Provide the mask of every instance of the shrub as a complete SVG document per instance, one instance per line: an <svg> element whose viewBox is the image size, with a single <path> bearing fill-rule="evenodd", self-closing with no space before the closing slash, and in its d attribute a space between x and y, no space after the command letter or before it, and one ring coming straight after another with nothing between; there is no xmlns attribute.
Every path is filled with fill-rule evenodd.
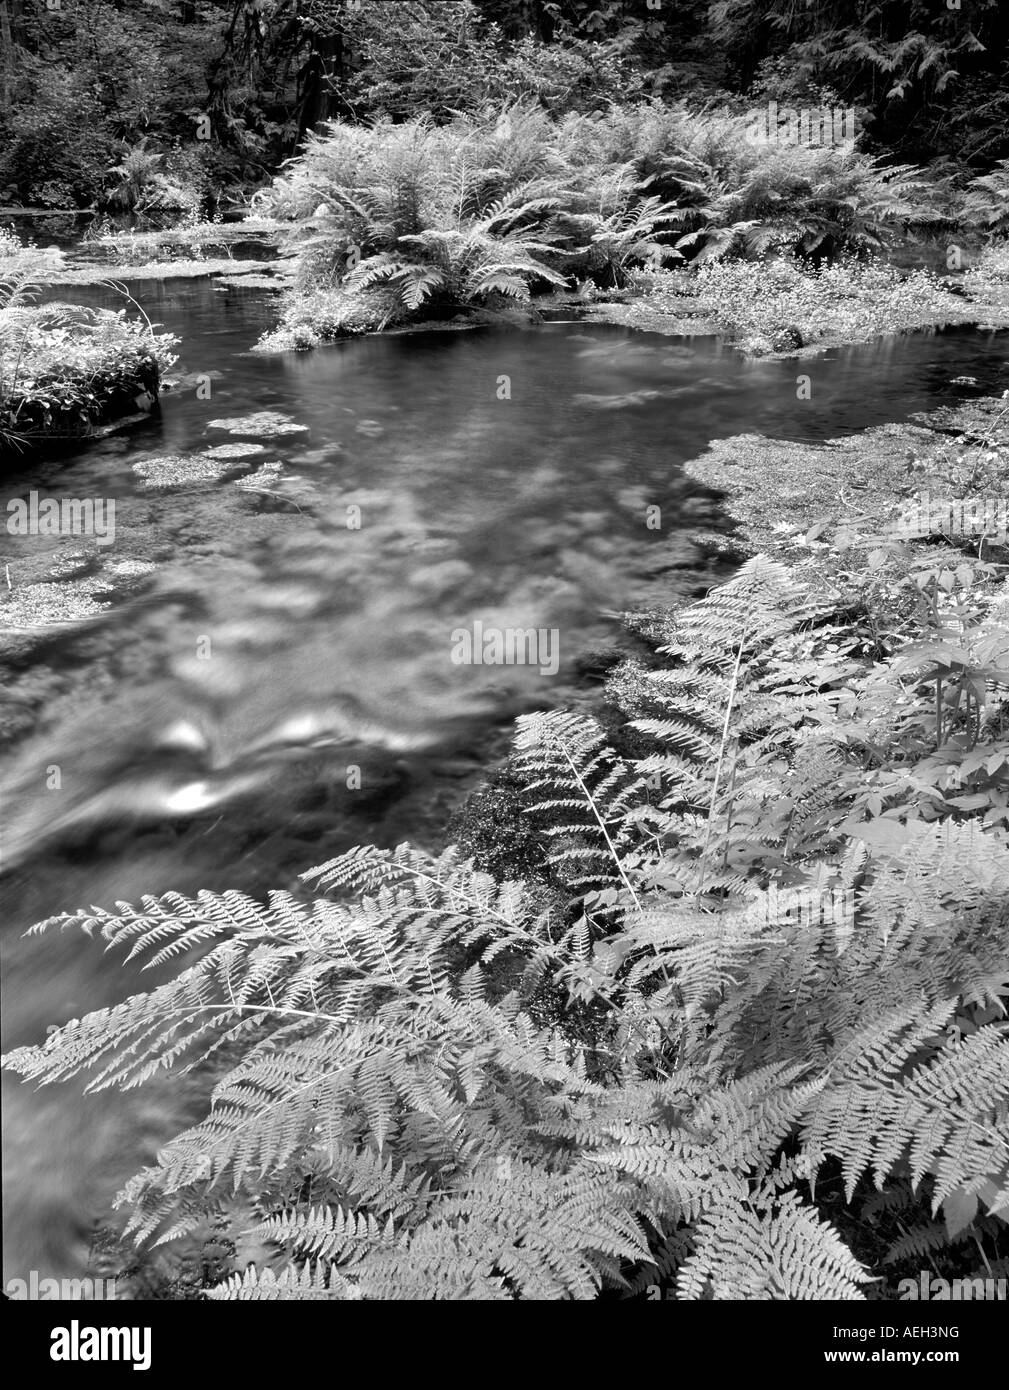
<svg viewBox="0 0 1009 1390"><path fill-rule="evenodd" d="M0 113L0 188L12 184L24 205L61 206L87 206L101 183L114 143L102 120L101 108L94 97L68 74L58 69L48 72L32 102Z"/></svg>
<svg viewBox="0 0 1009 1390"><path fill-rule="evenodd" d="M945 287L933 273L921 269L906 274L877 260L864 261L849 257L817 270L783 256L770 262L720 261L702 265L696 276L654 275L647 278L642 305L688 320L695 317L724 333L752 356L792 349L834 339L850 342L934 325L971 322L979 316L976 309Z"/></svg>
<svg viewBox="0 0 1009 1390"><path fill-rule="evenodd" d="M759 259L774 249L824 259L886 247L901 230L949 221L951 195L946 176L931 179L909 166L888 167L852 149L753 144L746 137L750 119L720 111L693 113L684 104L639 103L592 114L566 113L557 120L527 102L457 114L440 127L427 117L396 124L385 118L366 128L332 121L255 201L255 206L291 223L287 241L299 258L295 294L344 282L355 295L392 282L407 313L438 313L523 299L553 286L621 289L643 268L686 258L699 263L737 257Z"/></svg>
<svg viewBox="0 0 1009 1390"><path fill-rule="evenodd" d="M978 316L984 325L1003 327L1009 326L1009 245L1003 243L986 247L977 262L966 271L963 278L965 291L981 310Z"/></svg>
<svg viewBox="0 0 1009 1390"><path fill-rule="evenodd" d="M675 245L701 260L733 255L760 255L771 246L784 246L804 254L882 247L910 222L918 224L934 219L933 184L911 165L889 167L849 147L753 143L748 137L752 118L719 111L693 112L681 103L670 106L654 103L611 110L605 119L566 118L561 124L572 161L586 182L601 165L626 164L632 168L638 187L677 204L682 235Z"/></svg>
<svg viewBox="0 0 1009 1390"><path fill-rule="evenodd" d="M0 245L0 436L9 447L34 434L81 434L123 410L136 396L145 396L148 404L156 395L160 373L176 360L171 350L177 341L171 334L157 334L148 320L127 320L126 311L92 310L65 304L34 305L41 256L33 248L2 255L11 248L9 237L5 246Z"/></svg>
<svg viewBox="0 0 1009 1390"><path fill-rule="evenodd" d="M605 108L608 103L635 95L642 87L644 79L633 63L625 61L617 45L572 37L547 45L527 36L509 42L497 24L486 21L471 0L458 0L450 6L409 0L396 6L396 23L390 26L386 7L366 5L348 18L347 35L354 52L353 68L347 79L347 103L355 115L413 120L420 110L441 123L463 112L477 112L488 104L505 105L519 100L555 113Z"/></svg>
<svg viewBox="0 0 1009 1390"><path fill-rule="evenodd" d="M972 180L964 193L961 214L962 221L968 226L979 228L989 235L1004 235L1009 229L1009 160L1000 160L990 173Z"/></svg>

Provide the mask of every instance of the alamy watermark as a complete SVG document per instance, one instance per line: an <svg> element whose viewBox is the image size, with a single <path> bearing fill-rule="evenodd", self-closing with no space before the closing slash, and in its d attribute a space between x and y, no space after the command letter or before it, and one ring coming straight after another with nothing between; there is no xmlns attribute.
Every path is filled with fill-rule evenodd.
<svg viewBox="0 0 1009 1390"><path fill-rule="evenodd" d="M783 888L772 882L762 898L767 922L774 923L790 917L798 925L830 924L850 931L854 926L855 908L854 891L850 889L816 889L807 887Z"/></svg>
<svg viewBox="0 0 1009 1390"><path fill-rule="evenodd" d="M898 1282L898 1293L901 1301L1006 1301L1008 1280L1004 1278L955 1278L950 1281L921 1270L918 1280L908 1278Z"/></svg>
<svg viewBox="0 0 1009 1390"><path fill-rule="evenodd" d="M116 1299L116 1281L113 1277L108 1279L85 1277L79 1279L65 1278L40 1278L38 1271L31 1270L28 1279L9 1279L5 1286L5 1292L12 1301L110 1301Z"/></svg>
<svg viewBox="0 0 1009 1390"><path fill-rule="evenodd" d="M134 1371L150 1369L152 1358L151 1348L152 1336L150 1327L101 1327L83 1326L75 1318L66 1326L55 1327L51 1333L50 1358L55 1361L97 1361L132 1362Z"/></svg>
<svg viewBox="0 0 1009 1390"><path fill-rule="evenodd" d="M915 500L904 506L891 528L894 533L903 537L923 537L933 534L956 535L985 535L1005 538L1009 525L1009 497L935 498L926 492L921 492Z"/></svg>
<svg viewBox="0 0 1009 1390"><path fill-rule="evenodd" d="M16 498L8 501L6 528L9 535L74 536L91 536L100 545L110 545L115 539L115 499L91 498L86 499L41 497L38 491L31 490L27 499Z"/></svg>
<svg viewBox="0 0 1009 1390"><path fill-rule="evenodd" d="M756 144L777 144L814 146L853 146L855 138L855 108L796 108L788 106L779 108L777 101L769 101L766 110L758 110L751 113L751 123L746 135L748 142Z"/></svg>
<svg viewBox="0 0 1009 1390"><path fill-rule="evenodd" d="M470 629L458 628L451 633L451 662L456 665L523 665L538 666L541 675L555 675L559 668L559 633L557 629L530 628L526 629L485 626L481 620L475 620Z"/></svg>

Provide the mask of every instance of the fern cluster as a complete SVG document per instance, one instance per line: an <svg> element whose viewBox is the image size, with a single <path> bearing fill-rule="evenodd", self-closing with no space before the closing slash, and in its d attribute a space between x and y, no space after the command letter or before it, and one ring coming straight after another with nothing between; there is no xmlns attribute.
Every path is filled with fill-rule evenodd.
<svg viewBox="0 0 1009 1390"><path fill-rule="evenodd" d="M398 123L384 118L365 128L338 120L308 137L303 152L255 200L257 207L281 219L298 270L276 346L307 346L314 339L419 315L437 317L468 309L499 311L559 286L588 293L630 288L643 273L688 260L700 264L737 256L757 260L778 249L804 257L879 251L912 228L964 226L991 231L1001 224L991 201L1001 195L996 175L962 190L912 165L888 165L851 147L758 144L747 138L753 116L647 103L611 108L604 119L572 111L555 119L535 105L519 102L478 112L458 112L442 126L425 116Z"/></svg>

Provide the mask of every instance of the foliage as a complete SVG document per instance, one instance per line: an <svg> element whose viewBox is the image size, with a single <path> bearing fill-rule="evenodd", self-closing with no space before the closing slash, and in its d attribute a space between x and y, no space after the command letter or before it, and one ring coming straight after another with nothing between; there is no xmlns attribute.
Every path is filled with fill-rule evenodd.
<svg viewBox="0 0 1009 1390"><path fill-rule="evenodd" d="M984 310L979 316L982 323L1003 326L1009 323L1009 245L997 243L985 248L978 260L964 275L964 287L967 293Z"/></svg>
<svg viewBox="0 0 1009 1390"><path fill-rule="evenodd" d="M929 4L929 0L884 0L868 9L857 0L838 0L829 4L794 5L785 0L718 0L710 9L710 37L727 56L734 84L751 85L784 104L799 105L825 86L845 94L845 103L864 108L876 147L903 151L906 158L929 159L941 154L970 159L982 152L991 159L1005 154L1004 85L1007 31L1004 7L984 0L960 9Z"/></svg>
<svg viewBox="0 0 1009 1390"><path fill-rule="evenodd" d="M779 525L772 546L695 604L633 620L656 646L654 662L625 661L607 681L608 723L564 711L522 718L496 807L481 801L462 828L464 849L355 848L260 903L235 892L166 895L52 918L35 930L79 928L159 972L160 985L15 1050L4 1063L29 1081L128 1090L165 1071L206 1080L208 1110L120 1195L139 1246L216 1248L214 1299L597 1299L664 1285L679 1298L859 1299L903 1260L926 1253L1004 1267L1009 1200L1009 946L1009 550L992 536L907 537L871 502L803 529ZM921 168L884 159L1006 154L996 131L1005 18L981 2L970 27L919 0L796 6L772 0L687 3L660 21L640 3L513 0L389 7L374 0L211 0L199 9L146 0L129 9L90 0L64 12L0 0L0 186L19 199L188 214L232 178L256 183L299 148L255 206L280 219L298 270L278 339L289 347L431 315L501 312L557 289L644 290L651 307L729 327L752 352L972 315L924 271L904 276L868 258L910 231L959 224L993 240L963 280L968 297L1004 311L1007 164ZM0 435L95 423L113 398L153 384L174 340L120 314L34 303L42 255L0 235ZM751 143L746 100L856 104L866 131L860 150ZM944 469L949 489L967 499L1005 478L1000 419ZM237 1268L241 1234L249 1226L268 1252L258 1267ZM890 1232L881 1247L863 1238L872 1220ZM214 138L197 150L193 128L207 118ZM203 1281L184 1270L174 1286L196 1293ZM701 55L719 38L728 62Z"/></svg>
<svg viewBox="0 0 1009 1390"><path fill-rule="evenodd" d="M762 255L769 247L787 247L806 254L881 247L909 224L931 221L933 188L920 171L904 166L885 168L880 161L843 146L776 143L751 140L753 115L733 115L723 109L698 111L683 104L651 103L611 110L605 121L563 120L563 146L586 182L612 166L630 166L639 187L677 204L681 236L676 245L702 260L732 254Z"/></svg>
<svg viewBox="0 0 1009 1390"><path fill-rule="evenodd" d="M167 211L182 212L192 220L198 219L205 198L204 180L197 176L191 161L184 178L176 180L165 155L149 151L146 138L124 150L119 163L108 170L108 175L119 180L106 195L106 204L111 209L145 214Z"/></svg>
<svg viewBox="0 0 1009 1390"><path fill-rule="evenodd" d="M60 303L37 305L37 277L44 273L45 254L32 247L23 248L10 235L0 242L0 438L9 448L35 433L84 433L140 394L149 402L156 396L159 374L176 360L171 350L178 340L173 335L156 333L149 320L127 319L125 310L92 310Z"/></svg>
<svg viewBox="0 0 1009 1390"><path fill-rule="evenodd" d="M412 0L396 7L396 24L390 25L387 6L370 3L348 17L348 43L353 45L354 60L347 84L347 106L358 118L384 116L410 120L421 111L443 122L460 111L478 111L488 104L535 103L554 113L604 109L608 103L634 95L643 85L643 77L614 44L571 35L562 43L545 44L530 35L506 38L499 24L485 20L477 6L465 0L449 5Z"/></svg>
<svg viewBox="0 0 1009 1390"><path fill-rule="evenodd" d="M975 177L1006 156L1006 20L994 0L978 0L967 14L920 0L886 0L870 12L856 0L801 6L781 0L690 0L655 11L643 0L331 0L138 0L127 7L112 0L90 0L50 7L45 0L4 0L0 7L0 194L27 204L86 206L123 191L123 178L109 173L140 146L179 167L162 171L173 189L188 189L181 166L199 174L193 186L205 201L240 186L257 187L324 121L412 120L424 114L441 123L490 105L531 102L555 117L604 112L611 104L654 97L704 110L717 103L739 113L764 102L857 107L866 149L905 162L952 158ZM700 169L707 205L719 190Z"/></svg>
<svg viewBox="0 0 1009 1390"><path fill-rule="evenodd" d="M1003 235L1009 230L1009 159L998 162L991 172L972 181L964 195L961 216L968 225L979 226L988 234Z"/></svg>
<svg viewBox="0 0 1009 1390"><path fill-rule="evenodd" d="M257 182L292 149L302 128L291 110L311 99L325 73L312 78L318 58L316 38L320 20L333 24L342 6L321 0L266 0L253 6L241 0L204 0L198 5L165 0L139 0L128 6L97 0L49 7L44 0L3 0L0 12L0 192L26 205L88 206L107 202L122 208L155 193L154 208L174 208L212 199L240 181Z"/></svg>
<svg viewBox="0 0 1009 1390"><path fill-rule="evenodd" d="M461 116L443 128L423 119L398 125L382 120L367 130L334 122L325 136L310 138L303 155L256 204L271 216L295 218L290 239L299 256L296 295L342 282L355 303L392 284L397 305L408 312L449 313L471 306L502 307L513 300L526 301L535 287L564 285L562 233L554 219L563 197L555 176L563 166L549 143L550 119L529 107L514 107L490 117Z"/></svg>
<svg viewBox="0 0 1009 1390"><path fill-rule="evenodd" d="M758 355L831 341L851 342L930 326L975 321L979 312L943 285L936 275L924 270L903 273L879 261L844 258L817 269L783 256L767 262L723 261L703 265L695 276L673 273L643 276L641 308L658 310L689 323L697 320L723 333L748 354Z"/></svg>
<svg viewBox="0 0 1009 1390"><path fill-rule="evenodd" d="M460 114L440 126L426 117L396 124L385 118L366 128L338 121L308 139L302 152L254 202L255 209L289 222L288 247L298 258L294 299L285 309L284 330L303 325L313 341L330 330L313 329L305 298L343 286L349 308L324 316L340 333L352 319L380 327L386 318L365 310L373 287L394 284L400 311L433 316L479 306L494 308L556 287L574 291L579 284L617 291L634 285L639 271L688 258L698 264L738 256L759 259L777 247L803 256L831 259L850 251L862 253L891 244L902 229L940 219L920 170L887 167L853 150L750 143L745 118L649 102L590 115L569 112L556 120L529 103Z"/></svg>
<svg viewBox="0 0 1009 1390"><path fill-rule="evenodd" d="M882 538L880 519L855 537L843 526L820 554L788 564L758 556L701 601L652 622L664 666L619 669L609 692L653 751L624 756L585 715L539 714L521 718L510 773L541 843L541 869L525 880L499 880L449 851L355 849L304 875L321 896L276 892L263 905L236 893L167 896L54 918L35 930L81 928L150 968L182 967L154 990L79 1020L6 1060L23 1077L46 1083L87 1075L89 1090L135 1087L162 1070L212 1072L211 1109L129 1184L123 1195L136 1240L170 1242L249 1223L273 1253L262 1266L234 1272L211 1296L246 1299L588 1299L664 1285L679 1298L861 1299L875 1275L844 1241L845 1213L862 1211L869 1184L924 1212L918 1240L936 1247L972 1232L988 1260L1004 1254L1009 1146L1007 1040L1009 853L1004 823L990 817L1008 748L1003 721L978 721L971 702L999 701L1009 640L1003 591L983 565L967 576L932 545L888 539L883 560L851 569L845 558ZM852 638L882 567L894 595L867 655ZM938 760L957 759L971 794L943 787ZM817 1194L836 1171L844 1194L826 1216ZM979 586L969 611L943 575ZM946 688L935 724L935 671Z"/></svg>

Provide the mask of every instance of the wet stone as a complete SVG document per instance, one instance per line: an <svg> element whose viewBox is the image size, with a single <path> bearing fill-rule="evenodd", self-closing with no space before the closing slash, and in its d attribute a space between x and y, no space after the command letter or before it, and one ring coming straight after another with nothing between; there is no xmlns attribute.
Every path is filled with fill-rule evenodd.
<svg viewBox="0 0 1009 1390"><path fill-rule="evenodd" d="M202 455L164 455L138 461L132 465L134 471L148 488L166 490L217 481L234 466L230 460L215 459Z"/></svg>
<svg viewBox="0 0 1009 1390"><path fill-rule="evenodd" d="M264 464L254 472L236 481L233 485L243 492L278 498L290 504L299 510L317 500L317 488L300 475L287 473L282 463L273 461Z"/></svg>
<svg viewBox="0 0 1009 1390"><path fill-rule="evenodd" d="M240 459L260 455L267 452L266 445L251 443L236 443L216 446L203 451L203 457L214 459Z"/></svg>
<svg viewBox="0 0 1009 1390"><path fill-rule="evenodd" d="M271 437L302 433L308 433L308 427L297 423L284 413L273 411L260 411L245 416L221 418L209 422L209 428L223 429L232 434Z"/></svg>
<svg viewBox="0 0 1009 1390"><path fill-rule="evenodd" d="M11 629L30 629L58 624L82 621L98 616L110 606L106 600L95 597L104 590L94 579L65 584L33 584L18 586L8 593L0 593L0 624Z"/></svg>

